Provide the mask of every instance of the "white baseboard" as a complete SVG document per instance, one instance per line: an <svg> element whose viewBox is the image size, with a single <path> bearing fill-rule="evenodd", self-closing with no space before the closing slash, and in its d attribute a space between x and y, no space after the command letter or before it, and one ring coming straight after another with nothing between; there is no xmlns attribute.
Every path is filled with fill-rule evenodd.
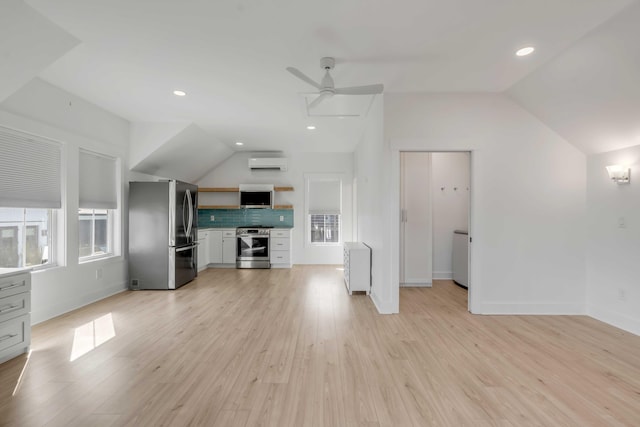
<svg viewBox="0 0 640 427"><path fill-rule="evenodd" d="M453 279L453 275L452 271L434 271L433 274L433 279L438 280L451 280Z"/></svg>
<svg viewBox="0 0 640 427"><path fill-rule="evenodd" d="M393 308L390 303L381 300L378 295L374 293L372 289L369 295L380 315L381 314L396 314L399 312Z"/></svg>
<svg viewBox="0 0 640 427"><path fill-rule="evenodd" d="M640 319L636 319L607 310L592 305L588 305L587 310L587 314L595 319L636 335L640 335Z"/></svg>
<svg viewBox="0 0 640 427"><path fill-rule="evenodd" d="M583 315L587 314L584 304L578 303L521 303L517 302L509 303L498 302L480 303L478 312L475 314L492 315Z"/></svg>
<svg viewBox="0 0 640 427"><path fill-rule="evenodd" d="M408 282L400 283L399 287L428 287L428 288L432 287L432 283L430 282L424 282L419 281L415 282Z"/></svg>

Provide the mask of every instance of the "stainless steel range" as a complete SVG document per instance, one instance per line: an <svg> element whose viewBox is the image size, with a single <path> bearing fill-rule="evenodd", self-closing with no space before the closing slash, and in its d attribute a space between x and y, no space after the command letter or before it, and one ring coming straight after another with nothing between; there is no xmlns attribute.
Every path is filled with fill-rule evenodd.
<svg viewBox="0 0 640 427"><path fill-rule="evenodd" d="M249 227L245 228L237 228L236 232L237 239L236 268L270 268L270 255L269 244L270 232L269 228L261 227Z"/></svg>

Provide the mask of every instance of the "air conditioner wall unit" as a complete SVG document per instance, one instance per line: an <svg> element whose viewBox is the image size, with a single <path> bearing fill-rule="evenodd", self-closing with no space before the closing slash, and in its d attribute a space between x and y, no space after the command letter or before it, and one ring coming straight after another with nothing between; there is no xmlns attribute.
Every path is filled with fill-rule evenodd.
<svg viewBox="0 0 640 427"><path fill-rule="evenodd" d="M287 171L288 167L288 158L258 158L250 157L248 160L248 165L251 170L272 170Z"/></svg>

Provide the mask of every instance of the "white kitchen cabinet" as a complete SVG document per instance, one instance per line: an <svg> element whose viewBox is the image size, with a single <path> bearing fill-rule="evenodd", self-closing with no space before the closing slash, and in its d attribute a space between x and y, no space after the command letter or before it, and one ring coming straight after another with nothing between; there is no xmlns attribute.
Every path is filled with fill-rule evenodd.
<svg viewBox="0 0 640 427"><path fill-rule="evenodd" d="M365 291L368 296L371 285L371 251L369 247L360 242L344 242L344 278L345 284L350 295L355 291Z"/></svg>
<svg viewBox="0 0 640 427"><path fill-rule="evenodd" d="M275 228L270 231L270 262L272 268L292 268L291 257L291 229L275 229Z"/></svg>
<svg viewBox="0 0 640 427"><path fill-rule="evenodd" d="M220 229L216 230L209 230L209 254L208 263L213 264L221 264L223 261L223 231Z"/></svg>
<svg viewBox="0 0 640 427"><path fill-rule="evenodd" d="M30 316L31 300L31 277L29 271L22 271L1 276L0 279L0 363L29 351L31 326Z"/></svg>
<svg viewBox="0 0 640 427"><path fill-rule="evenodd" d="M198 230L197 243L198 241L197 255L197 268L198 272L199 272L207 268L207 266L209 263L209 234L210 234L208 230Z"/></svg>
<svg viewBox="0 0 640 427"><path fill-rule="evenodd" d="M235 265L236 261L236 228L232 229L222 229L222 264L231 264Z"/></svg>

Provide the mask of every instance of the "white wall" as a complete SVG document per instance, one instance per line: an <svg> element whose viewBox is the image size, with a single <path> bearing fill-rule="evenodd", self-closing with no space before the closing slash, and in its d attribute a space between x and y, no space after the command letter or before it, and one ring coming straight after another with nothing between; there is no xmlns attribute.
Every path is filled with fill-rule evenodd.
<svg viewBox="0 0 640 427"><path fill-rule="evenodd" d="M384 114L384 130L391 154L382 161L374 156L385 156L385 147L377 147L378 154L372 154L369 163L391 171L392 185L390 196L393 206L381 221L383 226L392 229L390 266L382 265L391 272L388 282L381 284L386 304L392 304L398 287L397 268L397 232L399 197L399 150L472 151L472 166L471 235L473 239L470 277L471 287L471 309L475 313L584 313L586 299L585 274L586 157L527 112L502 95L426 94L385 95Z"/></svg>
<svg viewBox="0 0 640 427"><path fill-rule="evenodd" d="M127 266L126 257L126 215L127 149L129 130L128 122L41 80L36 79L15 93L0 105L0 125L57 140L63 144L63 207L60 211L59 220L63 234L58 236L60 249L58 253L59 267L36 272L32 276L32 323L37 323L126 289ZM115 238L117 244L123 245L118 255L111 258L78 264L78 154L80 147L119 158L121 166L119 193L119 215L116 219L120 232ZM100 268L102 276L96 280L96 272Z"/></svg>
<svg viewBox="0 0 640 427"><path fill-rule="evenodd" d="M202 187L236 187L240 184L257 183L266 183L278 186L294 186L294 192L277 192L275 196L275 204L292 204L294 208L294 224L292 248L292 263L297 264L343 264L343 246L312 246L307 243L305 237L305 218L304 214L305 188L304 175L308 173L331 174L341 174L343 179L342 222L343 241L353 240L352 221L352 197L353 153L305 153L301 152L283 153L288 159L288 171L251 171L248 167L249 152L240 152L233 155L196 183ZM237 193L199 193L199 205L238 205Z"/></svg>
<svg viewBox="0 0 640 427"><path fill-rule="evenodd" d="M587 201L588 213L587 292L588 314L598 319L634 333L640 335L640 240L640 164L640 145L631 148L589 156L587 175L588 182ZM619 185L609 179L605 167L613 164L623 164L631 167L631 178L629 184ZM620 218L624 219L625 227L620 227Z"/></svg>
<svg viewBox="0 0 640 427"><path fill-rule="evenodd" d="M390 153L388 145L384 139L384 126L383 122L384 108L384 97L377 95L366 119L365 130L355 152L355 171L357 183L357 229L358 240L372 248L372 261L371 276L372 286L370 296L380 313L397 313L399 293L397 287L391 286L391 252L395 247L396 253L399 249L399 242L391 239L393 229L398 232L398 216L396 211L396 222L390 222L392 197L390 189ZM399 191L395 200L399 203Z"/></svg>
<svg viewBox="0 0 640 427"><path fill-rule="evenodd" d="M468 153L450 153L432 153L432 184L433 206L433 279L452 279L452 273L453 231L458 230L468 230L469 197L470 191L469 176L470 166Z"/></svg>

